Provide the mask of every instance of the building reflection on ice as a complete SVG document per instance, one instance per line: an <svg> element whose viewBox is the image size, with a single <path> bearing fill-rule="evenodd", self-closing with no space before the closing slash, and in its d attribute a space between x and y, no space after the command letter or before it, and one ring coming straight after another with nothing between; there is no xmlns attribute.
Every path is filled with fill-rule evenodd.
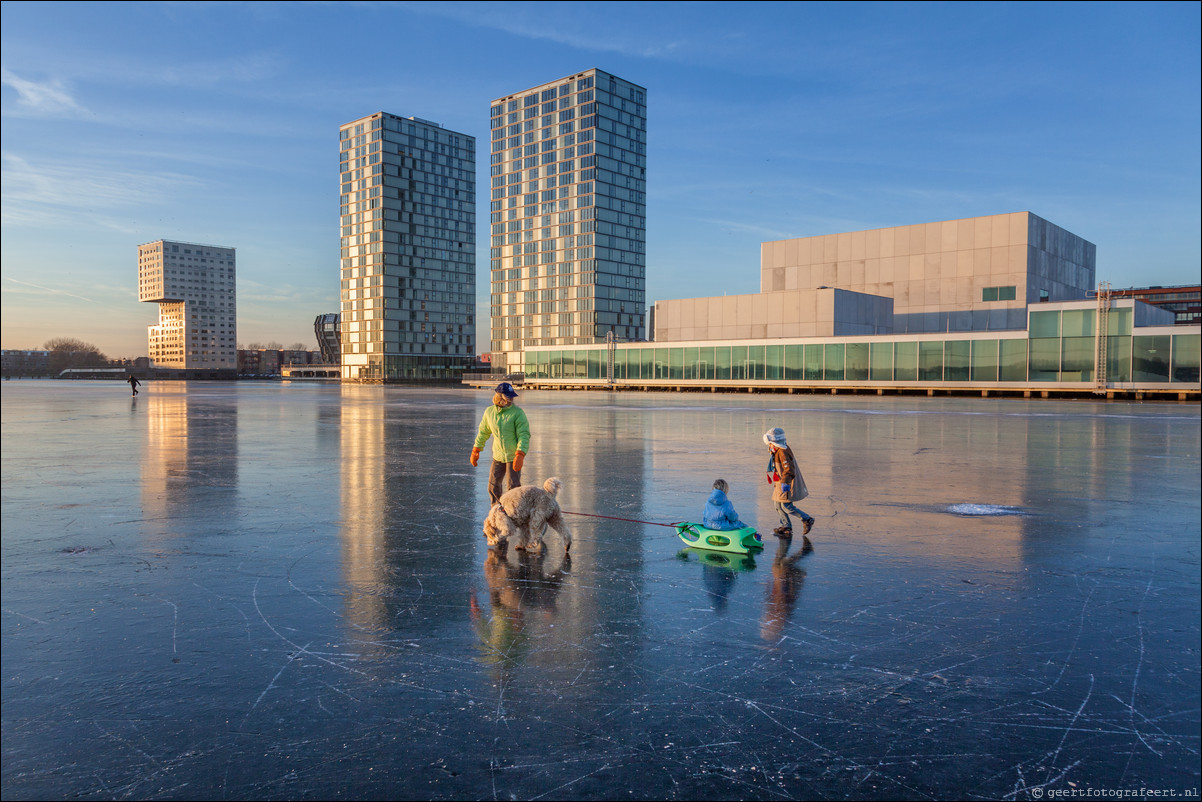
<svg viewBox="0 0 1202 802"><path fill-rule="evenodd" d="M488 508L485 484L489 447L476 471L466 464L472 436L484 407L483 396L462 407L426 403L407 408L404 393L393 388L348 385L342 388L339 435L341 505L340 532L345 622L358 640L357 652L383 659L393 655L409 635L426 638L442 627L468 627L476 634L480 659L507 675L525 663L577 673L597 656L589 650L599 629L615 618L639 618L638 591L622 599L600 598L596 582L576 582L571 564L587 565L589 572L620 568L641 577L642 526L567 515L569 527L576 533L571 560L564 560L562 540L551 530L545 536L547 551L542 557L510 549L503 557L487 550L481 527ZM564 509L639 518L642 512L642 424L635 415L625 422L619 409L587 413L588 426L580 426L581 414L528 406L534 442L523 473L524 484L540 484L554 474L565 481L559 499ZM639 626L627 627L632 645Z"/></svg>
<svg viewBox="0 0 1202 802"><path fill-rule="evenodd" d="M181 522L193 517L206 518L217 512L228 512L236 503L238 468L237 405L232 403L211 403L190 398L188 382L155 382L154 392L141 394L135 403L143 409L147 427L140 464L142 515L156 536L185 530Z"/></svg>
<svg viewBox="0 0 1202 802"><path fill-rule="evenodd" d="M456 620L445 613L450 598L464 599L463 581L477 555L483 511L473 500L474 487L464 477L470 440L465 421L469 413L407 396L402 389L367 385L343 385L339 410L340 531L342 572L346 586L345 605L347 626L388 655L387 638L429 633L430 627L453 626ZM469 444L462 453L448 449L457 434Z"/></svg>
<svg viewBox="0 0 1202 802"><path fill-rule="evenodd" d="M339 430L341 505L341 538L343 575L347 585L345 604L349 626L365 632L375 632L388 627L385 549L385 457L383 388L350 386L343 391Z"/></svg>

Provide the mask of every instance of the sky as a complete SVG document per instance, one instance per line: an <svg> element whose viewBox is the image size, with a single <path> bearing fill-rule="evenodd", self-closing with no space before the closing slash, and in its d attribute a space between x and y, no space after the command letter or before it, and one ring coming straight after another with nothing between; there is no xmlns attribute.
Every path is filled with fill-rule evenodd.
<svg viewBox="0 0 1202 802"><path fill-rule="evenodd" d="M314 350L313 319L339 309L338 125L378 111L423 118L477 138L477 291L481 350L487 349L489 107L495 98L597 67L647 88L647 300L758 292L760 242L1020 211L1033 212L1097 245L1097 277L1119 287L1197 283L1200 278L1202 38L1199 3L732 3L590 2L441 3L3 2L0 25L2 172L0 294L3 349L37 348L53 337L81 338L114 358L146 355L146 327L157 322L157 305L137 301L137 245L163 238L238 248L238 343L303 343Z"/></svg>

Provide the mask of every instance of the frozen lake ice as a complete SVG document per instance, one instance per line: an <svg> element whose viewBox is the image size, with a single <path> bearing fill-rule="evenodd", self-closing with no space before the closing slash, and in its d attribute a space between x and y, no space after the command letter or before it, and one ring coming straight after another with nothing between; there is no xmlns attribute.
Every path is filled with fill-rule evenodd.
<svg viewBox="0 0 1202 802"><path fill-rule="evenodd" d="M263 799L1035 799L1082 789L1164 789L1197 799L1200 768L1200 419L1198 405L859 396L531 392L520 395L534 432L524 483L558 475L575 540L569 562L553 532L544 557L490 555L482 535L488 469L467 464L473 436L489 392L278 383L146 383L132 400L125 384L105 382L6 381L2 384L3 798ZM799 505L816 518L812 554L774 536L761 433L776 425L785 428L812 495ZM724 477L741 518L764 533L767 550L748 559L687 550L667 523L698 519L714 478Z"/></svg>

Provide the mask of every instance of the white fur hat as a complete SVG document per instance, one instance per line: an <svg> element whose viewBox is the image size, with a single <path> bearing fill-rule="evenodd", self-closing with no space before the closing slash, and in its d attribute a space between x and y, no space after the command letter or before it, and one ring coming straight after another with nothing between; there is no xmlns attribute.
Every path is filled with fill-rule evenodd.
<svg viewBox="0 0 1202 802"><path fill-rule="evenodd" d="M783 448L787 447L787 443L784 430L782 428L776 427L765 433L763 439L765 444L777 446Z"/></svg>

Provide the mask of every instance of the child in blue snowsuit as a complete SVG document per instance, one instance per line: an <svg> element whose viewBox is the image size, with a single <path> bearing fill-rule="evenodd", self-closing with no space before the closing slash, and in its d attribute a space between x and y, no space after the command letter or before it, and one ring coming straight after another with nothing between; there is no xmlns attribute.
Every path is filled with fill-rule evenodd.
<svg viewBox="0 0 1202 802"><path fill-rule="evenodd" d="M713 485L713 490L707 500L702 520L702 527L713 530L732 530L744 528L745 524L739 520L739 516L726 495L729 489L727 481L718 478Z"/></svg>

